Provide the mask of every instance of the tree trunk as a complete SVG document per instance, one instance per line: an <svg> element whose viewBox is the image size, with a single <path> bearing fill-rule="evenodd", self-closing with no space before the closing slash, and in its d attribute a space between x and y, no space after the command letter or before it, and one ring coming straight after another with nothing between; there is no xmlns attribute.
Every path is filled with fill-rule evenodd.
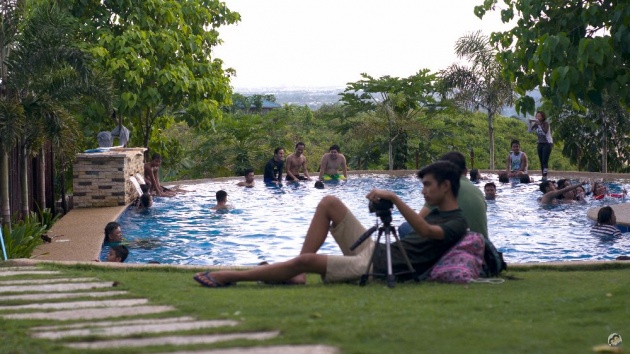
<svg viewBox="0 0 630 354"><path fill-rule="evenodd" d="M9 180L8 167L9 163L8 158L8 153L4 149L0 148L0 190L2 214L2 225L8 228L9 232L11 231L11 212L10 208L9 187Z"/></svg>
<svg viewBox="0 0 630 354"><path fill-rule="evenodd" d="M30 213L29 206L29 197L28 174L28 159L29 155L25 144L21 138L20 150L19 154L20 162L20 172L21 194L21 211L23 219L28 217Z"/></svg>
<svg viewBox="0 0 630 354"><path fill-rule="evenodd" d="M602 126L603 137L602 146L602 157L601 164L602 162L601 170L602 168L602 173L607 173L607 162L608 146L607 131L607 127L605 118L601 112L599 112L600 118L601 118L603 123Z"/></svg>
<svg viewBox="0 0 630 354"><path fill-rule="evenodd" d="M489 112L488 114L488 118L489 140L489 153L490 163L489 168L492 170L496 169L495 168L495 157L494 150L495 152L494 145L494 130L493 117L493 113Z"/></svg>
<svg viewBox="0 0 630 354"><path fill-rule="evenodd" d="M392 134L392 122L390 114L388 109L388 129L389 133L388 140L388 144L389 152L388 150L389 164L389 170L392 171L393 169L393 148L392 139L393 141Z"/></svg>
<svg viewBox="0 0 630 354"><path fill-rule="evenodd" d="M45 149L46 148L42 147L39 152L39 157L38 161L39 165L38 168L39 170L37 176L37 194L38 196L37 203L40 210L44 210L46 207L46 189L45 185L46 179L45 180L46 172Z"/></svg>

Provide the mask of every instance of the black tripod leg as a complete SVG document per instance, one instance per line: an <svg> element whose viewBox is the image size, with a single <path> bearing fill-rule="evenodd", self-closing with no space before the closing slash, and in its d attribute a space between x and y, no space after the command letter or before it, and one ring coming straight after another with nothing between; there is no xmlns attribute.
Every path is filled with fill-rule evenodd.
<svg viewBox="0 0 630 354"><path fill-rule="evenodd" d="M366 283L368 279L370 274L370 270L373 264L374 259L376 251L377 251L377 246L380 240L381 235L379 232L376 242L374 246L374 249L369 262L367 266L366 272L361 276L359 283L360 286L364 286Z"/></svg>

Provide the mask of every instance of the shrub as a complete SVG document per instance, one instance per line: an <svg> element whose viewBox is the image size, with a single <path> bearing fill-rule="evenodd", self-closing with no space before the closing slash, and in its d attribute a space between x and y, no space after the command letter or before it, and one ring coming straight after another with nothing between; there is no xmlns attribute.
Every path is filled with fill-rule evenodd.
<svg viewBox="0 0 630 354"><path fill-rule="evenodd" d="M8 227L3 227L2 234L8 259L21 258L29 258L36 247L42 243L41 235L49 229L57 218L53 218L50 212L41 214L46 221L46 225L40 222L38 215L33 212L23 220L18 221L12 225L12 229L10 232Z"/></svg>

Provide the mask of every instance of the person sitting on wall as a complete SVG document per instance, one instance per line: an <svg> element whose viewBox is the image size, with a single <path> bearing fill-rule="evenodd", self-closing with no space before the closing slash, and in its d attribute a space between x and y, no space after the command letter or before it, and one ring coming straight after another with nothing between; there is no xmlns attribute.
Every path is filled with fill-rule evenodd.
<svg viewBox="0 0 630 354"><path fill-rule="evenodd" d="M166 196L167 197L171 197L175 195L175 191L160 185L159 176L159 169L162 163L162 159L160 155L155 152L152 156L151 161L144 164L144 173L146 184L148 184L150 188L150 193L154 193L158 197Z"/></svg>
<svg viewBox="0 0 630 354"><path fill-rule="evenodd" d="M507 164L506 173L509 178L513 177L517 177L519 178L526 174L527 174L528 161L527 156L524 152L520 151L520 142L516 139L511 141L511 150L508 155L506 160Z"/></svg>
<svg viewBox="0 0 630 354"><path fill-rule="evenodd" d="M286 159L286 180L296 182L310 180L310 178L307 167L307 160L304 155L305 145L303 142L298 142L295 147L294 153L289 155ZM300 170L301 168L304 174L300 175Z"/></svg>
<svg viewBox="0 0 630 354"><path fill-rule="evenodd" d="M320 163L320 167L319 180L324 181L332 181L343 180L347 179L347 166L346 159L344 155L340 153L340 149L338 145L333 145L329 148L329 152L323 155ZM340 168L342 170L342 174L338 173Z"/></svg>

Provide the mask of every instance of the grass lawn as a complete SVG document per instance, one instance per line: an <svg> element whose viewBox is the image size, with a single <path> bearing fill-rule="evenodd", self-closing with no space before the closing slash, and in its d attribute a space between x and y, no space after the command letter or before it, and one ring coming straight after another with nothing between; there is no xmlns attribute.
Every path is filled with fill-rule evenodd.
<svg viewBox="0 0 630 354"><path fill-rule="evenodd" d="M194 316L200 319L234 319L242 322L238 327L204 330L196 333L279 330L282 335L264 344L324 344L338 347L344 353L589 353L595 345L606 344L608 336L614 332L630 339L630 263L609 262L604 265L554 268L544 266L513 268L507 273L519 280L507 280L501 284L473 284L463 285L427 283L405 283L390 289L380 282L369 282L364 288L353 284L323 285L316 276L311 276L307 286L269 286L252 283L241 283L234 287L219 289L203 288L191 279L196 271L172 268L112 269L95 265L65 266L46 264L40 267L63 270L65 276L93 277L119 282L118 289L128 290L131 296L151 299L152 304L174 305L178 310L176 314ZM0 320L0 353L78 353L52 341L33 339L27 334L30 326L52 324L48 321ZM190 346L185 349L228 347L238 345L260 345L260 342L238 341L213 345ZM162 352L173 348L162 346L143 352ZM136 350L116 350L116 354L135 353ZM161 314L154 317L174 316L175 314Z"/></svg>

